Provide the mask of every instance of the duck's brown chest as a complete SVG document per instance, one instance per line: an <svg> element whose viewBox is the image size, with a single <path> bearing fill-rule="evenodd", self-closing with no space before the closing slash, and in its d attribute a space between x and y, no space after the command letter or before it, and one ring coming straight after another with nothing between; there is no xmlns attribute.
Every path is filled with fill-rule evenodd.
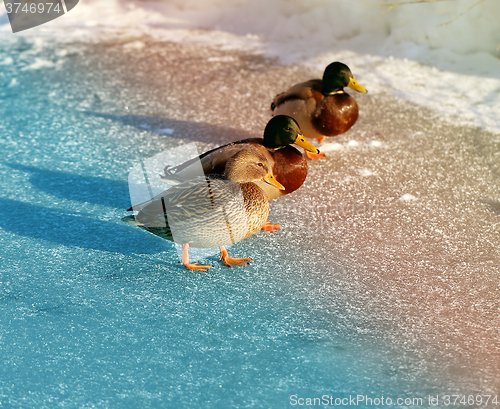
<svg viewBox="0 0 500 409"><path fill-rule="evenodd" d="M341 134L347 131L356 121L358 117L358 107L355 99L346 93L341 93L329 95L325 97L319 92L313 89L313 95L317 105L316 109L312 115L311 122L314 128L321 134L327 136L333 136Z"/></svg>

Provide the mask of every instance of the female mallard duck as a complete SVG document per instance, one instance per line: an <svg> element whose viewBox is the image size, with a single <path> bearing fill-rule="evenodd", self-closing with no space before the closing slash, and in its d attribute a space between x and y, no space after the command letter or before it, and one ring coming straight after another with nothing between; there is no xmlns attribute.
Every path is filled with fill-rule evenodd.
<svg viewBox="0 0 500 409"><path fill-rule="evenodd" d="M286 91L276 96L271 105L273 115L285 114L291 116L297 120L306 138L316 138L320 143L328 136L335 136L345 132L355 123L358 117L358 107L354 98L344 92L344 87L349 87L361 93L367 93L366 89L357 83L350 70L344 63L334 62L326 67L322 80L314 79L294 85ZM307 158L314 159L325 157L324 153L320 154L311 154L306 151Z"/></svg>
<svg viewBox="0 0 500 409"><path fill-rule="evenodd" d="M193 159L175 167L166 166L164 178L172 178L178 180L188 180L197 174L199 160L205 174L223 174L228 160L238 152L256 148L265 156L276 179L284 186L284 191L261 181L255 183L265 191L269 199L274 199L294 191L300 187L305 180L308 168L307 162L301 153L290 144L295 144L310 152L319 153L319 150L305 139L296 120L288 116L282 115L277 115L268 122L264 132L263 138L253 138L237 141L208 151ZM262 230L273 231L281 226L267 223Z"/></svg>
<svg viewBox="0 0 500 409"><path fill-rule="evenodd" d="M261 181L278 189L285 189L274 177L268 160L258 149L250 148L236 153L227 160L223 178L214 176L197 177L174 186L144 203L133 208L139 211L137 215L123 218L125 222L136 225L162 238L182 244L182 265L191 270L205 271L212 266L189 262L189 245L200 248L219 247L221 254L220 259L228 266L245 265L252 259L246 258L230 258L224 246L247 238L260 230L267 220L269 212L269 198L256 182Z"/></svg>

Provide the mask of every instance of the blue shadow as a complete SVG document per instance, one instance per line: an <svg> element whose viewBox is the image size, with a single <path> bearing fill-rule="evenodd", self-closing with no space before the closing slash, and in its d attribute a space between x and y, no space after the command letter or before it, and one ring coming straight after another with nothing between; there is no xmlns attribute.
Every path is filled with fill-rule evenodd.
<svg viewBox="0 0 500 409"><path fill-rule="evenodd" d="M7 163L10 168L30 173L30 183L35 187L40 190L61 198L118 208L127 209L130 205L130 199L128 185L127 181L121 181L89 176L83 176L76 174L50 170L13 163Z"/></svg>
<svg viewBox="0 0 500 409"><path fill-rule="evenodd" d="M5 230L26 237L62 244L66 246L84 248L130 255L131 253L140 254L152 254L162 252L169 249L174 249L174 244L125 223L118 222L114 223L93 219L63 210L49 208L0 197L0 205L4 215L0 220L0 227Z"/></svg>
<svg viewBox="0 0 500 409"><path fill-rule="evenodd" d="M214 143L220 145L243 139L258 137L262 137L265 124L261 126L257 126L250 132L238 129L203 123L140 115L113 115L86 111L82 113L89 116L97 117L121 123L125 125L132 126L143 131L146 130L162 136L166 136L178 139L185 139L208 143ZM174 132L165 133L166 128Z"/></svg>
<svg viewBox="0 0 500 409"><path fill-rule="evenodd" d="M495 213L495 214L500 215L500 202L498 201L481 199L480 202L481 202L488 205L490 210Z"/></svg>

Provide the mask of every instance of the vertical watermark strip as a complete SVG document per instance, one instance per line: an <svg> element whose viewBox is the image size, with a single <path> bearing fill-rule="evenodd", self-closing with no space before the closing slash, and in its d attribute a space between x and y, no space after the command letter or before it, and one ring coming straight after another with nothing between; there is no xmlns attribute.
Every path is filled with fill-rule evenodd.
<svg viewBox="0 0 500 409"><path fill-rule="evenodd" d="M141 226L154 234L161 233L161 229L168 227L174 242L180 244L193 238L192 229L197 231L194 238L215 235L221 241L229 245L243 239L248 231L248 223L243 194L238 184L217 179L206 179L195 142L167 150L140 161L131 169L128 179L130 196L132 207ZM175 175L166 176L165 167L171 168L184 163L190 163L184 185L183 178L177 179ZM208 248L195 248L196 239L189 253L196 258L210 256L218 252L218 244ZM182 247L177 245L178 254L182 258ZM191 186L189 181L197 181Z"/></svg>
<svg viewBox="0 0 500 409"><path fill-rule="evenodd" d="M62 6L64 10L65 13L67 13L67 9L66 7L65 0L61 0Z"/></svg>

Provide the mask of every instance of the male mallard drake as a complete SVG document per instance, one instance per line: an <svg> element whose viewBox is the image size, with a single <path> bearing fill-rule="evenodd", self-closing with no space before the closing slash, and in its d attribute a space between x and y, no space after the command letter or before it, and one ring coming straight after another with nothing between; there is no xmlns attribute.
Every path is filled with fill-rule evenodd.
<svg viewBox="0 0 500 409"><path fill-rule="evenodd" d="M179 180L186 180L195 176L198 168L194 165L200 160L205 174L223 174L228 159L238 152L254 148L258 149L266 158L269 163L273 174L284 187L284 191L261 181L255 183L265 191L270 200L295 191L302 185L307 175L307 162L301 153L290 144L295 144L310 152L319 153L318 149L308 142L303 136L297 121L286 115L277 115L270 120L266 126L263 138L252 138L238 141L213 149L202 154L198 157L177 166L165 168L165 178L173 178ZM276 230L280 226L267 223L263 229L270 231Z"/></svg>
<svg viewBox="0 0 500 409"><path fill-rule="evenodd" d="M358 107L354 98L344 92L344 87L349 87L361 93L367 93L366 89L357 83L350 70L346 65L340 62L334 62L327 66L324 72L322 80L314 79L294 85L286 91L276 96L271 105L273 115L285 114L291 116L297 120L306 138L316 138L320 143L328 136L335 136L345 132L355 123L358 117ZM324 153L317 155L306 152L307 158L314 159L325 157Z"/></svg>
<svg viewBox="0 0 500 409"><path fill-rule="evenodd" d="M139 211L137 215L123 218L125 222L136 225L162 238L182 244L182 265L191 270L207 271L211 266L190 263L188 250L190 245L197 248L219 247L221 252L220 259L228 266L248 264L249 258L230 258L224 246L247 238L260 230L267 220L269 212L269 199L266 194L255 182L260 181L280 189L285 189L273 176L271 167L265 155L255 148L237 152L227 160L223 178L213 176L197 177L174 186L144 203L133 208Z"/></svg>

